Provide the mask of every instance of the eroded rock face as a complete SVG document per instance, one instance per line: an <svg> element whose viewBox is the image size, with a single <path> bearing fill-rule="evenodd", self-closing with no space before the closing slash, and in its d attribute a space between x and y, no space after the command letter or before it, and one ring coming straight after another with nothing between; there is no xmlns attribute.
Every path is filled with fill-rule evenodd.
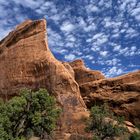
<svg viewBox="0 0 140 140"><path fill-rule="evenodd" d="M49 92L55 96L59 105L62 107L63 111L61 118L59 122L60 131L64 133L84 133L84 125L81 120L81 117L86 116L89 114L86 110L85 104L82 99L79 91L79 87L74 78L67 68L60 62L54 58L48 47L48 43L47 42L45 32L46 34L46 21L42 20L34 21L28 20L15 28L9 35L0 42L0 97L6 100L18 94L20 89L25 87L33 89L43 88L47 88ZM66 139L61 134L61 138ZM59 140L59 138L56 139Z"/></svg>
<svg viewBox="0 0 140 140"><path fill-rule="evenodd" d="M137 124L140 124L140 75L140 71L134 72L121 76L114 78L105 78L101 72L87 69L84 64L85 63L81 60L76 60L72 62L69 62L70 66L72 67L75 73L75 79L79 85L81 94L88 108L89 108L96 104L101 105L106 102L110 105L111 108L116 114L123 115L127 118L126 119Z"/></svg>
<svg viewBox="0 0 140 140"><path fill-rule="evenodd" d="M106 102L107 102L113 111L117 114L125 116L127 119L136 124L140 124L140 71L136 71L138 72L133 72L125 75L114 78L97 80L98 81L85 82L84 84L80 85L80 88L81 94L86 104L89 108L94 105L96 104L100 105Z"/></svg>
<svg viewBox="0 0 140 140"><path fill-rule="evenodd" d="M74 79L75 79L75 73L73 69L69 63L67 62L62 62L62 63L69 72Z"/></svg>
<svg viewBox="0 0 140 140"><path fill-rule="evenodd" d="M81 118L89 116L89 112L86 109L86 104L89 108L95 104L102 104L107 101L111 108L115 113L126 116L127 119L140 125L140 71L135 72L122 76L114 78L106 79L101 72L93 70L87 69L84 64L82 60L77 60L73 62L61 62L54 58L48 47L48 44L46 38L46 21L42 20L34 21L28 20L18 26L5 38L0 42L0 97L6 100L18 94L20 89L25 87L30 88L36 90L40 88L47 88L50 94L54 95L56 97L58 105L62 107L63 112L58 123L58 128L55 135L57 140L62 140L77 139L77 137L82 138L88 139L89 135L84 132L85 125Z"/></svg>

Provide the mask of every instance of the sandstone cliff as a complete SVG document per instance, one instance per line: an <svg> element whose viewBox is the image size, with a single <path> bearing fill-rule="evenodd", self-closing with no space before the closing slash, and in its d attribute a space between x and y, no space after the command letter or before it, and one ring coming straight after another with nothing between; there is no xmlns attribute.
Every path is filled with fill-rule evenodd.
<svg viewBox="0 0 140 140"><path fill-rule="evenodd" d="M85 125L81 118L89 116L89 112L86 110L86 104L89 109L93 105L98 104L102 104L105 102L107 102L112 110L117 114L126 116L126 119L138 124L140 124L140 81L140 71L135 72L114 78L105 78L103 74L99 71L91 70L86 68L82 60L76 60L72 62L61 62L57 60L49 50L47 41L46 36L46 20L40 20L34 21L28 20L18 26L6 37L0 41L0 97L6 100L10 99L14 96L18 95L20 89L25 87L30 88L34 90L41 88L47 88L50 94L54 95L56 97L58 105L62 108L63 112L61 115L56 133L56 140L67 140L71 139L73 140L78 138L81 139L88 139L89 134L85 134L84 129Z"/></svg>
<svg viewBox="0 0 140 140"><path fill-rule="evenodd" d="M46 38L46 21L42 20L34 21L28 20L15 28L9 35L0 42L0 97L6 100L18 94L20 89L25 87L33 89L43 88L43 87L48 89L49 93L53 94L56 98L58 103L62 108L63 112L59 123L60 131L62 131L58 133L64 133L57 136L57 140L62 139L68 139L64 137L67 137L75 133L80 133L80 134L84 133L84 125L81 121L81 117L88 116L88 112L86 111L86 107L80 94L79 87L74 78L68 71L63 64L54 58L48 47L48 44Z"/></svg>

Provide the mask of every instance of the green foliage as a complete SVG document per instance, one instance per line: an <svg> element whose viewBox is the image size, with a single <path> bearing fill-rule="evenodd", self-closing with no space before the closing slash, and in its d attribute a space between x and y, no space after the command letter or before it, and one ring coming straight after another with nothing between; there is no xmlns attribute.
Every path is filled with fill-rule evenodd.
<svg viewBox="0 0 140 140"><path fill-rule="evenodd" d="M91 108L90 117L88 121L88 125L87 129L90 131L93 131L94 135L93 140L103 140L108 137L109 138L117 136L119 136L125 132L126 132L126 127L125 129L122 125L122 123L124 119L120 117L116 117L109 109L107 105L102 105L104 106L94 106Z"/></svg>
<svg viewBox="0 0 140 140"><path fill-rule="evenodd" d="M95 137L94 135L92 140L100 140L100 138L99 137L95 135Z"/></svg>
<svg viewBox="0 0 140 140"><path fill-rule="evenodd" d="M132 134L131 133L130 140L140 140L140 133L136 133L136 132Z"/></svg>
<svg viewBox="0 0 140 140"><path fill-rule="evenodd" d="M60 113L60 109L56 108L56 102L54 97L50 96L49 95L45 89L40 89L39 91L33 92L30 90L25 89L21 91L21 96L12 98L12 99L5 103L1 100L0 101L0 140L25 140L24 136L28 138L30 138L32 135L42 137L44 132L46 132L49 134L54 130L56 126L55 125Z"/></svg>

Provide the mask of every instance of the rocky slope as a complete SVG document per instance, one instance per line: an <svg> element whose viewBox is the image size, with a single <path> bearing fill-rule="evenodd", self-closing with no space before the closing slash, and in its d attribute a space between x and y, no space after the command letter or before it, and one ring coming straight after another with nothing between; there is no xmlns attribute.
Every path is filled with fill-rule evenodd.
<svg viewBox="0 0 140 140"><path fill-rule="evenodd" d="M81 94L88 108L89 108L94 105L100 105L106 102L116 114L125 116L127 120L131 120L130 121L135 123L136 124L140 124L140 71L138 71L127 74L114 78L107 78L109 79L104 78L102 74L99 72L92 71L85 68L83 63L81 59L77 61L71 62L70 64L73 68L75 72L75 79L79 85ZM83 72L83 68L84 70L84 75ZM97 77L96 79L93 77Z"/></svg>
<svg viewBox="0 0 140 140"><path fill-rule="evenodd" d="M58 105L62 107L63 112L59 121L59 129L57 133L57 140L61 139L65 139L73 134L77 133L84 134L84 125L81 121L82 116L88 116L89 113L87 112L85 104L80 94L79 87L75 80L62 63L55 59L48 47L48 44L46 38L46 21L42 20L34 21L28 20L15 28L9 35L0 42L0 97L6 100L18 94L20 89L25 87L33 89L43 88L47 88L49 92L57 98Z"/></svg>
<svg viewBox="0 0 140 140"><path fill-rule="evenodd" d="M57 60L49 50L47 41L46 36L46 20L40 20L34 21L28 20L18 26L6 37L0 41L0 97L6 100L10 99L14 96L18 95L20 89L25 87L30 88L34 90L41 88L47 88L50 94L54 95L56 97L58 105L62 108L63 112L58 123L58 127L56 131L55 138L57 140L68 140L89 139L90 135L84 132L85 125L81 118L90 116L85 105L89 108L95 104L101 104L105 102L108 102L113 111L118 114L125 115L127 119L133 122L136 122L140 124L140 108L139 110L140 102L140 71L132 73L122 76L116 78L106 79L101 72L93 70L87 69L84 65L83 60L77 60L73 62L61 62Z"/></svg>

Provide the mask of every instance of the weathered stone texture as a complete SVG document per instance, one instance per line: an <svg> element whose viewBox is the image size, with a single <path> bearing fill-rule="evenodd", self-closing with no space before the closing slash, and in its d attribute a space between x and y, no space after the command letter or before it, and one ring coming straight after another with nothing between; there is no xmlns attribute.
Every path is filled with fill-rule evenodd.
<svg viewBox="0 0 140 140"><path fill-rule="evenodd" d="M85 117L89 117L89 113L86 108L86 104L89 109L93 105L98 104L102 104L105 102L107 102L112 110L117 114L126 116L127 120L135 123L140 124L140 71L135 72L114 78L105 78L103 74L99 71L91 70L85 67L83 60L76 60L72 62L61 62L55 59L48 47L46 36L46 20L40 20L34 21L28 20L16 27L7 37L0 41L0 97L6 100L14 96L19 94L19 90L25 87L30 88L34 90L41 88L47 88L50 94L54 95L56 97L58 105L62 108L63 111L60 118L56 132L56 140L65 140L78 138L88 139L89 134L85 133L84 130L85 125L81 118Z"/></svg>
<svg viewBox="0 0 140 140"><path fill-rule="evenodd" d="M96 81L85 83L81 85L80 84L80 88L81 94L86 104L89 108L94 105L96 104L100 105L106 102L107 103L108 103L111 108L116 114L125 116L127 120L128 120L137 124L140 124L140 80L140 71L136 71L138 72L134 72L121 76L115 78L103 79Z"/></svg>
<svg viewBox="0 0 140 140"><path fill-rule="evenodd" d="M81 117L86 116L89 114L86 110L86 107L80 94L78 85L72 76L62 63L54 58L48 47L48 44L46 38L46 21L42 20L34 21L28 20L16 28L4 39L0 43L0 97L6 100L18 94L20 89L25 87L33 89L43 88L47 88L49 92L55 96L59 105L62 107L63 112L60 119L59 124L63 133L84 133L84 125L81 121Z"/></svg>

